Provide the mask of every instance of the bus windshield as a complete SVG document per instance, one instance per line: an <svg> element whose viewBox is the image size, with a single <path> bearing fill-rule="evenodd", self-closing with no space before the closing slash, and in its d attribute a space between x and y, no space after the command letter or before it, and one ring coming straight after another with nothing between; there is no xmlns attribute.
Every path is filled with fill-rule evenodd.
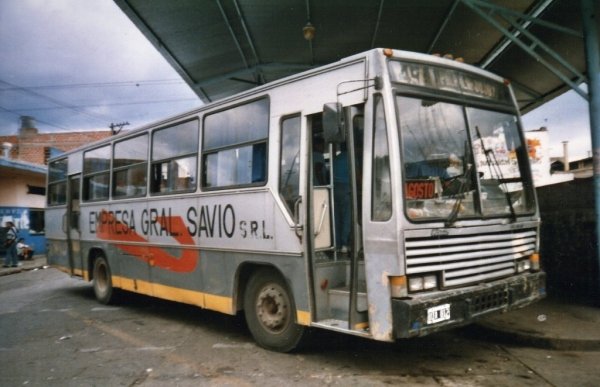
<svg viewBox="0 0 600 387"><path fill-rule="evenodd" d="M396 106L399 116L399 128L402 141L405 211L410 220L423 220L440 219L452 222L460 218L484 218L531 213L534 207L530 185L524 179L527 160L526 150L519 134L516 115L451 103L397 95Z"/></svg>

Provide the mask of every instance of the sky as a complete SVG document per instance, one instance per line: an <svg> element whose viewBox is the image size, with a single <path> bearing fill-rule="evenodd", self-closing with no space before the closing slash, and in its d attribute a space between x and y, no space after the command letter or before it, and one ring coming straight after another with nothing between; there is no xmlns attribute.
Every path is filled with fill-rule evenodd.
<svg viewBox="0 0 600 387"><path fill-rule="evenodd" d="M200 106L202 102L112 0L0 0L0 135L15 134L20 126L20 115L34 116L40 132L59 132L89 130L107 130L111 123L129 122L130 129Z"/></svg>
<svg viewBox="0 0 600 387"><path fill-rule="evenodd" d="M128 130L201 106L200 100L112 0L0 0L0 135L15 135L20 125L20 115L33 116L41 133L108 129L111 123L129 122ZM571 159L587 157L591 147L588 110L584 99L572 91L523 116L524 130L533 130L545 125L549 131L551 156L561 156L563 147L562 142L568 140Z"/></svg>
<svg viewBox="0 0 600 387"><path fill-rule="evenodd" d="M591 138L588 103L580 95L573 91L568 91L562 95L548 102L540 107L529 112L522 117L523 125L525 130L534 130L544 126L548 128L550 140L550 156L563 156L563 141L568 141L569 153L570 160L577 160L591 156ZM587 90L583 84L582 89Z"/></svg>

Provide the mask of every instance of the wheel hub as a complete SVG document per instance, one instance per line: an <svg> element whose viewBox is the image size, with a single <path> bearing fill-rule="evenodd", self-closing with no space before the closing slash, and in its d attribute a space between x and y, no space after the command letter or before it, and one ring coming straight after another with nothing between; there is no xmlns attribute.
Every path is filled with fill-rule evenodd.
<svg viewBox="0 0 600 387"><path fill-rule="evenodd" d="M271 285L263 288L259 294L257 300L257 314L261 323L266 327L273 331L279 331L286 325L288 318L288 304L282 289L275 285Z"/></svg>

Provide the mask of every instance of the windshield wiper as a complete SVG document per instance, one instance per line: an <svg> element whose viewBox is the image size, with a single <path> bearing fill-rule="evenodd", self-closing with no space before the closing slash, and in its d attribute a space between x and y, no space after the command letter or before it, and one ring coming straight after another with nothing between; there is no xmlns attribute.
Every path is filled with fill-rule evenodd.
<svg viewBox="0 0 600 387"><path fill-rule="evenodd" d="M516 213L512 202L506 181L503 176L500 166L493 151L493 150L486 148L478 126L476 124L475 128L476 132L478 138L481 143L482 150L484 153L486 158L486 162L490 170L490 174L494 173L498 179L504 186L504 195L508 204L510 210L511 218L513 222L517 219Z"/></svg>
<svg viewBox="0 0 600 387"><path fill-rule="evenodd" d="M472 167L472 163L468 163L465 171L462 175L457 177L460 182L459 188L457 194L456 192L457 197L452 210L445 222L445 227L451 227L457 219L461 206L463 198L464 200L465 194L464 196L465 186L469 187L468 186L467 181L470 177Z"/></svg>

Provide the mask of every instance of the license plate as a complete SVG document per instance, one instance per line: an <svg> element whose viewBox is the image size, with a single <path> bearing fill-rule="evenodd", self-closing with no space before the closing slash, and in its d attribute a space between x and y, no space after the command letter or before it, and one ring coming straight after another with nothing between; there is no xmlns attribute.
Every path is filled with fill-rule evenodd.
<svg viewBox="0 0 600 387"><path fill-rule="evenodd" d="M450 311L450 304L444 304L438 306L427 309L427 324L432 324L451 319Z"/></svg>

